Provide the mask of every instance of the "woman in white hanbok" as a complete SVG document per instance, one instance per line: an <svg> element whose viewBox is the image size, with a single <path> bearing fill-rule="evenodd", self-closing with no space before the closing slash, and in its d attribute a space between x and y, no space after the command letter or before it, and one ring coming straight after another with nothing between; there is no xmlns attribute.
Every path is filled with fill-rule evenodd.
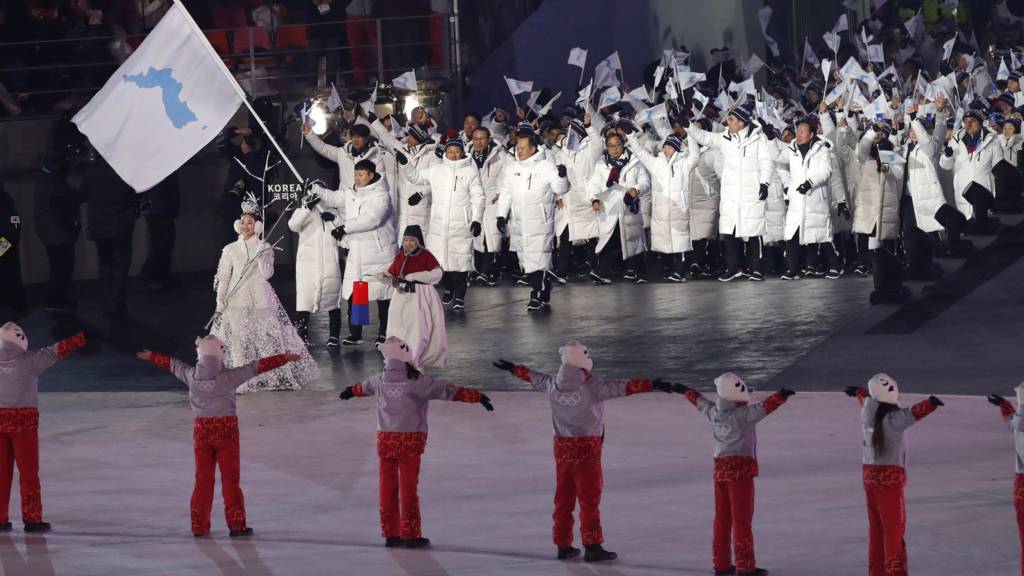
<svg viewBox="0 0 1024 576"><path fill-rule="evenodd" d="M217 310L211 332L223 341L226 347L224 361L226 367L234 368L264 357L287 352L299 354L301 359L257 376L240 385L235 391L240 394L254 391L273 390L296 390L319 377L319 370L268 281L274 273L274 248L261 239L262 225L258 217L258 208L254 202L243 202L243 215L234 223L239 239L224 247L213 285L217 296Z"/></svg>

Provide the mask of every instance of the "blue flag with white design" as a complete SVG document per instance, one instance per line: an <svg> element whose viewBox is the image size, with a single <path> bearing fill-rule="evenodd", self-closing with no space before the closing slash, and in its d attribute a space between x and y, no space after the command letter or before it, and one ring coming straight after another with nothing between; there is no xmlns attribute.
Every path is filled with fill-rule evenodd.
<svg viewBox="0 0 1024 576"><path fill-rule="evenodd" d="M138 192L147 190L166 178L212 140L233 116L243 101L242 91L180 3L175 2L140 46L116 71L97 94L74 116L73 121L96 149L126 183Z"/></svg>

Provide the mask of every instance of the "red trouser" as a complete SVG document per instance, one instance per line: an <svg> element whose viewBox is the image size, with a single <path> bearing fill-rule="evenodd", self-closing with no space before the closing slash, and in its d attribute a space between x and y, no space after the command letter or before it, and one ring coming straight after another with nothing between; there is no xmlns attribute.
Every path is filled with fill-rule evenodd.
<svg viewBox="0 0 1024 576"><path fill-rule="evenodd" d="M239 435L237 416L227 417L196 417L194 423L195 485L191 500L191 516L192 532L197 535L204 535L210 532L210 521L215 485L215 468L219 467L226 522L231 531L246 529L246 519L244 505L244 496L240 486L240 458Z"/></svg>
<svg viewBox="0 0 1024 576"><path fill-rule="evenodd" d="M1014 486L1014 501L1017 518L1018 529L1021 543L1022 556L1021 561L1021 574L1024 576L1024 474L1019 473L1015 475Z"/></svg>
<svg viewBox="0 0 1024 576"><path fill-rule="evenodd" d="M907 576L908 572L906 549L904 539L906 519L905 514L904 491L902 484L891 486L865 486L869 526L869 576Z"/></svg>
<svg viewBox="0 0 1024 576"><path fill-rule="evenodd" d="M9 522L9 506L14 464L18 466L22 519L23 523L37 523L42 521L41 489L38 472L39 468L38 441L38 410L32 406L25 408L0 408L0 503L2 507L0 514L0 522Z"/></svg>
<svg viewBox="0 0 1024 576"><path fill-rule="evenodd" d="M424 451L427 435L423 433L411 433L379 431L377 439L378 454L380 458L379 473L379 494L381 529L382 537L389 538L415 539L422 537L422 527L418 495L418 484L421 456Z"/></svg>
<svg viewBox="0 0 1024 576"><path fill-rule="evenodd" d="M366 83L366 72L376 68L377 48L376 20L365 17L355 17L347 20L347 36L350 59L352 65L354 82L358 84Z"/></svg>
<svg viewBox="0 0 1024 576"><path fill-rule="evenodd" d="M577 500L579 500L581 540L585 546L603 543L603 535L600 518L600 504L603 487L603 473L601 459L601 437L554 437L554 448L556 463L556 489L554 499L553 526L553 543L561 549L573 544L573 512Z"/></svg>
<svg viewBox="0 0 1024 576"><path fill-rule="evenodd" d="M732 566L733 550L735 553L735 565L738 572L753 572L756 566L752 527L754 509L755 487L753 478L726 481L715 481L715 513L713 533L713 566L715 571L724 571Z"/></svg>

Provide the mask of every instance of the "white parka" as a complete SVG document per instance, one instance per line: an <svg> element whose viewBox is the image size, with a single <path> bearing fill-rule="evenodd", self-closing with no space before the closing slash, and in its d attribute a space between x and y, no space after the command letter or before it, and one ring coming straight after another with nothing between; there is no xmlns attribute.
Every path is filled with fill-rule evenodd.
<svg viewBox="0 0 1024 576"><path fill-rule="evenodd" d="M689 229L691 242L696 241L716 238L718 229L718 217L720 202L720 185L721 153L719 149L701 148L699 159L696 169L691 173L690 185L689 216Z"/></svg>
<svg viewBox="0 0 1024 576"><path fill-rule="evenodd" d="M802 245L832 242L831 199L830 183L833 167L830 148L827 143L816 137L811 143L806 155L802 154L795 140L787 146L788 169L790 177L788 197L789 202L784 235L787 240L792 238L799 230L799 240ZM805 194L801 194L797 189L806 182L810 182L812 188Z"/></svg>
<svg viewBox="0 0 1024 576"><path fill-rule="evenodd" d="M473 246L474 238L471 232L471 223L476 222L482 224L484 212L484 192L477 169L471 158L466 157L455 161L446 159L423 172L412 169L408 163L400 168L403 174L409 181L420 184L429 183L431 190L432 200L429 228L425 239L426 247L435 257L443 270L447 272L468 272L473 270Z"/></svg>
<svg viewBox="0 0 1024 576"><path fill-rule="evenodd" d="M954 171L954 195L957 208L968 218L973 218L973 208L963 195L970 187L972 183L977 183L994 195L995 191L994 178L991 170L1002 156L1002 150L993 131L983 127L980 142L973 153L969 152L963 140L965 133L963 129L957 132L947 144L953 149L953 156L942 154L939 161L941 168Z"/></svg>
<svg viewBox="0 0 1024 576"><path fill-rule="evenodd" d="M609 188L605 185L612 168L603 158L597 162L589 180L588 187L592 200L601 200L603 207L598 213L600 234L596 248L597 253L602 252L618 226L620 233L620 243L623 260L642 253L647 249L642 211L635 213L625 205L624 197L627 190L634 188L638 191L637 201L651 193L650 175L636 156L632 154L621 170L618 183Z"/></svg>
<svg viewBox="0 0 1024 576"><path fill-rule="evenodd" d="M377 173L386 179L389 186L395 181L397 171L394 156L387 151L384 147L371 141L367 144L367 149L359 156L354 155L351 143L346 143L341 146L334 146L326 143L311 131L305 136L306 140L315 151L322 156L337 163L339 172L339 189L344 189L352 187L354 183L354 165L361 160L369 160L375 164Z"/></svg>
<svg viewBox="0 0 1024 576"><path fill-rule="evenodd" d="M889 240L898 238L900 228L899 208L904 172L904 166L900 164L883 164L889 168L887 172L879 172L877 163L870 153L877 134L873 129L869 129L862 137L857 145L857 157L859 170L857 184L856 208L854 213L853 232L871 235L878 240Z"/></svg>
<svg viewBox="0 0 1024 576"><path fill-rule="evenodd" d="M589 186L589 179L604 149L604 143L598 130L593 125L587 129L587 136L581 141L576 151L566 150L563 155L570 183L570 191L562 197L563 207L557 211L558 220L556 231L559 235L567 226L569 231L569 241L574 242L598 238L600 234L598 215L592 208Z"/></svg>
<svg viewBox="0 0 1024 576"><path fill-rule="evenodd" d="M288 222L289 229L298 234L298 247L295 259L296 293L296 311L316 313L322 310L332 310L338 308L341 279L341 272L338 260L337 244L330 232L333 228L333 224L327 224L320 217L321 212L315 209L311 210L301 206L293 212Z"/></svg>
<svg viewBox="0 0 1024 576"><path fill-rule="evenodd" d="M409 181L400 165L397 174L388 182L392 187L392 196L393 206L397 215L397 230L401 233L410 225L419 225L424 234L428 233L432 199L429 185ZM441 161L434 152L435 144L429 141L411 148L406 142L401 141L378 120L371 125L372 132L391 153L400 152L407 157L409 165L419 172L423 172ZM408 201L410 197L418 193L422 195L421 201L415 206L409 205Z"/></svg>
<svg viewBox="0 0 1024 576"><path fill-rule="evenodd" d="M484 209L481 235L474 239L474 249L479 252L497 253L501 250L504 236L497 227L497 210L500 182L506 168L513 158L504 148L497 143L493 143L489 153L481 166L477 168L479 177L484 193Z"/></svg>
<svg viewBox="0 0 1024 576"><path fill-rule="evenodd" d="M942 231L943 227L934 217L942 206L947 205L935 164L938 144L934 137L930 135L921 123L915 119L911 124L911 129L917 137L917 142L907 157L907 193L911 196L917 227L926 232Z"/></svg>
<svg viewBox="0 0 1024 576"><path fill-rule="evenodd" d="M508 230L514 235L512 239L522 267L525 273L551 269L555 219L555 201L569 190L568 179L558 176L556 165L545 159L540 150L525 160L515 158L506 167L499 186L497 217L511 218L515 225L509 224Z"/></svg>
<svg viewBox="0 0 1024 576"><path fill-rule="evenodd" d="M765 202L759 199L761 185L771 183L773 168L767 141L758 127L750 125L736 133L722 132L708 133L692 125L688 132L699 144L722 150L722 168L720 194L719 228L720 234L728 234L743 238L760 237L766 233Z"/></svg>
<svg viewBox="0 0 1024 576"><path fill-rule="evenodd" d="M385 179L378 174L373 182L364 187L353 187L336 191L327 190L315 184L314 189L325 197L323 202L338 209L340 224L345 227L345 239L349 249L344 270L341 295L342 301L351 298L354 281L368 282L368 299L372 301L390 299L392 292L391 283L385 281L384 276L398 249L398 242L390 193Z"/></svg>
<svg viewBox="0 0 1024 576"><path fill-rule="evenodd" d="M652 182L651 200L652 210L650 226L651 232L651 249L656 252L667 254L677 254L686 252L691 250L689 206L690 202L692 174L700 159L700 149L695 140L687 138L686 148L675 153L669 159L663 152L656 156L647 151L644 142L631 135L627 144L632 154L640 161L650 174Z"/></svg>

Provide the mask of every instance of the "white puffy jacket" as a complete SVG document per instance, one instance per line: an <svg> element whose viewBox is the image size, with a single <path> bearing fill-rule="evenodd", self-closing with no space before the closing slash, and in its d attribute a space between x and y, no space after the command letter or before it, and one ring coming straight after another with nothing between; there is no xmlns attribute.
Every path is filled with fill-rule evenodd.
<svg viewBox="0 0 1024 576"><path fill-rule="evenodd" d="M429 183L433 199L428 232L425 239L426 247L435 257L443 270L447 272L467 272L473 270L473 238L470 225L475 221L482 224L484 211L484 193L476 166L469 157L454 161L446 158L439 164L435 164L423 172L417 171L406 164L401 169L405 177L418 184Z"/></svg>
<svg viewBox="0 0 1024 576"><path fill-rule="evenodd" d="M790 178L788 197L789 203L784 234L786 239L790 239L799 231L800 244L831 243L833 233L831 217L831 193L829 184L833 169L831 152L827 143L817 138L812 141L806 155L801 153L795 140L787 147L788 167ZM805 194L801 194L797 189L806 182L810 182L812 188Z"/></svg>
<svg viewBox="0 0 1024 576"><path fill-rule="evenodd" d="M720 193L719 230L723 234L730 234L742 238L761 237L766 231L765 202L759 199L760 185L771 183L773 169L767 141L758 127L751 125L736 133L708 133L693 126L687 131L699 144L722 150L722 167Z"/></svg>
<svg viewBox="0 0 1024 576"><path fill-rule="evenodd" d="M496 222L500 182L506 168L513 158L503 147L497 144L493 144L483 164L477 169L484 193L483 233L474 240L474 250L481 252L498 253L501 249L504 235L498 230Z"/></svg>
<svg viewBox="0 0 1024 576"><path fill-rule="evenodd" d="M640 161L650 174L652 182L651 201L652 210L650 223L651 235L651 250L665 254L682 253L692 250L690 235L690 203L692 175L700 159L700 149L695 140L687 138L685 149L675 153L669 159L663 152L656 156L647 151L644 142L631 135L627 144L632 154Z"/></svg>
<svg viewBox="0 0 1024 576"><path fill-rule="evenodd" d="M992 169L1002 156L1002 150L993 131L983 128L980 143L973 152L969 152L963 140L965 133L963 128L955 134L948 144L953 150L953 156L942 154L939 161L941 168L952 171L954 176L954 195L957 208L968 218L973 217L973 208L963 195L973 183L978 183L994 195L995 189Z"/></svg>
<svg viewBox="0 0 1024 576"><path fill-rule="evenodd" d="M400 234L410 225L418 225L425 235L428 231L432 199L430 192L430 186L409 181L400 168L393 179L388 181L392 188L393 206L397 215L397 229ZM378 120L371 125L371 129L385 148L392 153L400 152L407 157L409 165L422 172L441 161L434 152L435 146L433 142L428 142L412 147L401 141ZM409 206L408 199L416 193L422 194L422 200L415 206Z"/></svg>
<svg viewBox="0 0 1024 576"><path fill-rule="evenodd" d="M934 137L930 135L921 123L915 119L910 126L917 138L917 143L907 157L907 191L912 201L917 227L926 232L934 232L944 229L935 219L935 215L946 202L935 164L938 144Z"/></svg>
<svg viewBox="0 0 1024 576"><path fill-rule="evenodd" d="M311 210L301 206L293 212L288 222L288 228L299 235L295 264L296 286L296 311L317 313L322 310L332 310L338 308L341 279L341 272L338 260L337 244L330 233L334 226L322 221L319 210Z"/></svg>
<svg viewBox="0 0 1024 576"><path fill-rule="evenodd" d="M606 184L612 167L603 159L597 162L589 181L588 187L592 200L600 200L603 205L598 214L600 234L596 250L600 254L614 233L615 229L619 226L622 258L626 259L644 252L646 248L643 217L641 212L635 213L625 205L624 197L627 190L634 187L638 193L637 201L650 194L651 186L649 174L636 156L632 155L621 170L618 183L609 188Z"/></svg>
<svg viewBox="0 0 1024 576"><path fill-rule="evenodd" d="M556 165L546 159L539 151L523 161L516 158L507 165L499 185L499 196L497 217L511 218L515 225L509 224L509 228L523 271L527 273L551 269L555 218L555 201L569 190L568 179L558 176Z"/></svg>
<svg viewBox="0 0 1024 576"><path fill-rule="evenodd" d="M356 157L350 143L346 143L341 146L334 146L326 143L312 132L306 135L306 140L315 151L322 156L337 163L339 172L339 189L344 189L352 187L354 183L354 167L357 162L364 159L372 161L375 165L377 173L382 175L390 184L395 181L397 171L394 157L383 147L371 141L364 152Z"/></svg>
<svg viewBox="0 0 1024 576"><path fill-rule="evenodd" d="M877 134L870 128L862 137L857 145L858 172L856 206L852 230L856 233L871 235L878 240L889 240L898 238L900 228L899 207L904 171L904 164L884 164L889 169L885 172L879 172L877 163L870 153Z"/></svg>
<svg viewBox="0 0 1024 576"><path fill-rule="evenodd" d="M558 220L556 231L559 235L567 226L569 231L569 240L574 242L596 238L600 235L598 215L591 207L591 195L589 191L589 179L595 166L604 150L604 142L597 130L592 125L587 131L587 136L581 141L576 151L565 150L564 158L570 183L570 190L562 199L562 208L557 211Z"/></svg>

